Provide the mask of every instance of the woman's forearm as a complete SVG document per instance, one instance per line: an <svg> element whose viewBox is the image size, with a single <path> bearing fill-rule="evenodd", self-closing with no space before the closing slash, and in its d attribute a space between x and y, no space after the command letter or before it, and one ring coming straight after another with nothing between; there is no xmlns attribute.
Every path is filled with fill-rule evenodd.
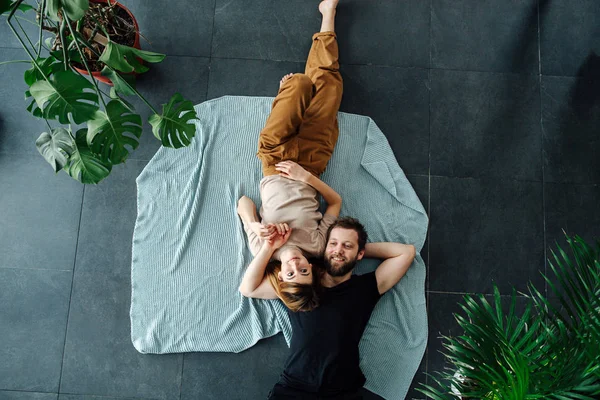
<svg viewBox="0 0 600 400"><path fill-rule="evenodd" d="M254 222L259 222L258 216L256 211L256 207L254 203L251 199L246 196L243 196L239 199L238 204L237 211L242 220L247 224Z"/></svg>
<svg viewBox="0 0 600 400"><path fill-rule="evenodd" d="M261 283L265 275L266 267L274 252L274 249L264 244L263 245L252 261L249 265L245 273L239 288L239 291L244 295L248 295L254 291Z"/></svg>
<svg viewBox="0 0 600 400"><path fill-rule="evenodd" d="M340 195L334 190L329 186L321 180L313 175L309 175L311 176L305 182L310 185L317 190L321 194L329 206L343 203Z"/></svg>

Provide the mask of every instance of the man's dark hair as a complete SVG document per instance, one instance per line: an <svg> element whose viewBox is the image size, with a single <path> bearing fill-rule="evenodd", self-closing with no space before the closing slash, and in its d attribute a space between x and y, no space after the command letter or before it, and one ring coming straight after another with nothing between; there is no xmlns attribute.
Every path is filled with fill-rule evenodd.
<svg viewBox="0 0 600 400"><path fill-rule="evenodd" d="M354 230L358 235L358 242L359 252L364 250L368 237L368 235L364 227L357 219L350 217L341 217L336 220L328 229L326 237L326 243L330 242L329 241L331 231L335 228L341 228Z"/></svg>

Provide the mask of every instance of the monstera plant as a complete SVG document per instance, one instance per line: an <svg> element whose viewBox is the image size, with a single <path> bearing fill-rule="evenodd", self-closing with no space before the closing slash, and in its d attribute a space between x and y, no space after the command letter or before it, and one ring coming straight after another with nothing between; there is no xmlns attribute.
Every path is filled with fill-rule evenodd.
<svg viewBox="0 0 600 400"><path fill-rule="evenodd" d="M28 4L23 0L0 0L0 11L27 54L30 60L11 60L3 63L24 62L32 64L23 77L29 88L24 94L29 103L27 109L34 116L45 120L49 130L40 134L36 142L37 149L57 173L62 170L80 182L96 184L109 175L113 166L125 162L131 151L138 147L142 131L142 119L125 96L137 96L153 111L148 120L156 138L166 147L180 148L189 145L195 134L194 122L197 117L192 104L177 93L164 106L161 114L135 89L135 76L148 70L144 63L154 63L162 61L166 55L141 50L139 44L139 30L135 19L128 9L114 0L39 0L34 4ZM29 37L21 22L38 26L34 38ZM76 132L72 132L72 124L81 126Z"/></svg>
<svg viewBox="0 0 600 400"><path fill-rule="evenodd" d="M554 262L548 262L554 275L553 279L545 278L551 293L552 302L533 286L529 286L528 301L523 312L516 312L516 293L513 288L512 300L508 309L502 305L500 293L495 286L493 308L484 296L465 296L464 303L460 305L464 313L455 315L463 334L455 337L444 336L445 357L449 366L443 371L431 376L436 385L425 385L417 389L434 400L457 399L522 400L537 399L569 400L591 400L600 399L600 263L599 259L600 245L594 250L577 235L574 239L567 236L567 241L574 256L569 255L558 246L560 257L553 252Z"/></svg>

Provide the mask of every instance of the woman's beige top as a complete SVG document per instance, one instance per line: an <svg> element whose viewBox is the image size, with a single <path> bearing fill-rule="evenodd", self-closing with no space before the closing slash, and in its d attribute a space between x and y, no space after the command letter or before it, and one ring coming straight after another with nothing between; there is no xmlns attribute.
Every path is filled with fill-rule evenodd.
<svg viewBox="0 0 600 400"><path fill-rule="evenodd" d="M281 251L288 246L298 246L307 257L321 257L325 248L326 234L329 227L337 218L327 214L323 216L319 210L318 192L311 186L305 183L293 180L277 175L270 175L262 179L260 183L260 192L262 203L260 213L263 224L274 223L287 223L292 230L290 237L284 246L273 254L273 259L279 260ZM250 249L253 255L257 254L264 242L250 228L250 226L244 223L244 228L248 237Z"/></svg>

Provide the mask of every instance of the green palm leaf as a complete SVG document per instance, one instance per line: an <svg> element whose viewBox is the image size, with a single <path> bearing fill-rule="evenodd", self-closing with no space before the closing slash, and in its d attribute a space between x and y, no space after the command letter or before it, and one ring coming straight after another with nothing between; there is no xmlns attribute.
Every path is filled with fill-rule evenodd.
<svg viewBox="0 0 600 400"><path fill-rule="evenodd" d="M145 66L136 59L139 58L149 62L155 63L160 62L165 58L164 54L157 53L136 49L132 47L121 45L109 40L99 59L102 62L116 70L127 73L134 72L141 73L146 72L149 68Z"/></svg>
<svg viewBox="0 0 600 400"><path fill-rule="evenodd" d="M544 277L564 308L558 311L531 283L529 301L520 317L515 315L515 289L507 315L502 309L500 293L494 285L493 307L484 296L465 296L461 307L463 314L454 315L464 334L457 337L443 337L444 356L451 366L444 371L436 373L439 379L432 379L438 387L426 386L421 392L437 399L457 398L450 394L450 385L458 388L464 398L507 400L526 399L573 399L590 400L600 398L600 353L598 349L600 326L600 263L598 259L598 251L594 251L579 238L567 239L575 257L570 257L559 247L558 255L553 252L554 258L551 268L556 276L555 281ZM458 380L453 374L458 371L465 379Z"/></svg>
<svg viewBox="0 0 600 400"><path fill-rule="evenodd" d="M73 120L76 124L80 124L93 117L94 113L98 110L98 95L94 92L86 92L85 89L93 90L94 88L91 82L71 71L59 71L52 76L49 81L38 81L32 84L30 91L38 106L42 110L44 118L51 119L57 119L62 124L67 124L70 122L67 115L71 114Z"/></svg>
<svg viewBox="0 0 600 400"><path fill-rule="evenodd" d="M103 160L109 161L113 165L118 164L125 161L129 154L125 146L129 146L134 150L139 146L139 139L142 133L141 118L138 114L133 114L117 100L111 100L106 107L106 113L101 111L97 111L92 119L88 121L87 142L91 144L91 151L102 156Z"/></svg>
<svg viewBox="0 0 600 400"><path fill-rule="evenodd" d="M177 92L170 100L168 104L163 105L163 115L154 114L149 117L149 121L152 126L153 133L157 139L161 140L163 146L177 148L188 146L195 135L195 124L192 122L198 118L191 102L186 100Z"/></svg>
<svg viewBox="0 0 600 400"><path fill-rule="evenodd" d="M70 176L82 183L87 184L96 184L109 175L112 168L110 163L102 161L97 155L92 152L87 143L85 129L80 129L76 134L76 150L71 156L68 164L64 169Z"/></svg>
<svg viewBox="0 0 600 400"><path fill-rule="evenodd" d="M76 146L75 141L69 131L61 127L53 129L50 133L43 132L36 141L36 146L41 155L50 163L56 173L62 169L66 164L67 166L68 159L76 150Z"/></svg>

